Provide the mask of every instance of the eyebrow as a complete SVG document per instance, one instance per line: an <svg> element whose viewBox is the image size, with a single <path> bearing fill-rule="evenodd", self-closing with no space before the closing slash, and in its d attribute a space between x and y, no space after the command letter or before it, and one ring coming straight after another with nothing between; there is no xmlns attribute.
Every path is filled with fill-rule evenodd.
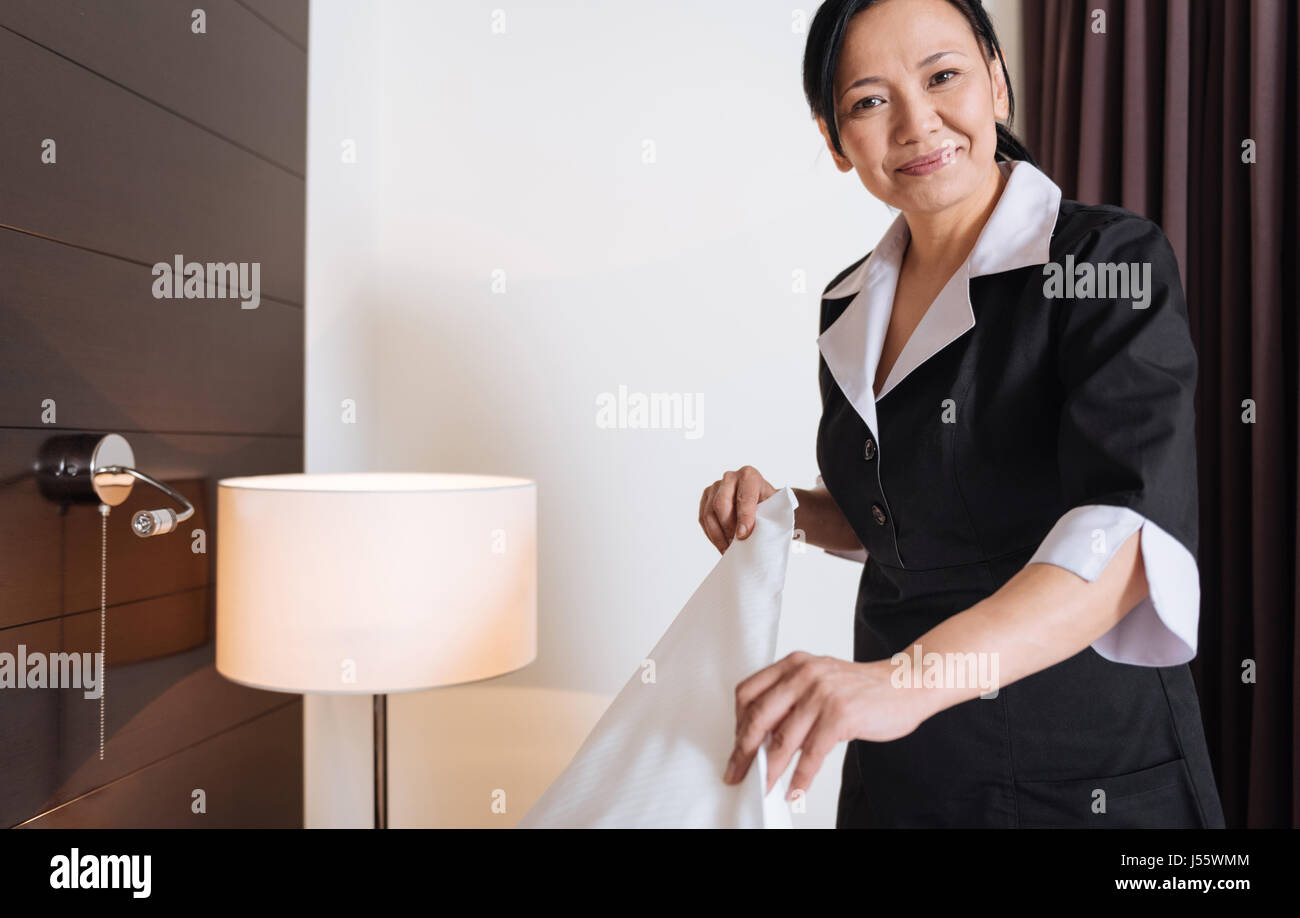
<svg viewBox="0 0 1300 918"><path fill-rule="evenodd" d="M923 69L946 55L953 54L963 55L958 51L950 49L935 52L922 60L916 65L916 69ZM867 76L859 79L846 88L839 98L840 102L851 90L870 83L883 82L883 78L878 76Z"/></svg>

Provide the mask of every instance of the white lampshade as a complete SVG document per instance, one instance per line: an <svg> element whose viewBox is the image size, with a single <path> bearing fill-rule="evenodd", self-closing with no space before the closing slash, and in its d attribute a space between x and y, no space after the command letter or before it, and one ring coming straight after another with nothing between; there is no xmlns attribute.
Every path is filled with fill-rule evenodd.
<svg viewBox="0 0 1300 918"><path fill-rule="evenodd" d="M529 479L459 474L389 473L269 474L219 480L217 501L216 668L227 679L256 688L288 692L388 694L468 682L504 674L531 663L536 657L536 484Z"/></svg>

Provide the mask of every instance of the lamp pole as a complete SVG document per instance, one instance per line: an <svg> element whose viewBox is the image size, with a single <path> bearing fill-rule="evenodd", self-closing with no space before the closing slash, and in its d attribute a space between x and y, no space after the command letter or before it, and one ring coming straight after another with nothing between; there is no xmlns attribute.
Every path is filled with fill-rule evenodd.
<svg viewBox="0 0 1300 918"><path fill-rule="evenodd" d="M375 694L373 705L374 755L374 828L386 830L388 817L387 808L387 718L385 694Z"/></svg>

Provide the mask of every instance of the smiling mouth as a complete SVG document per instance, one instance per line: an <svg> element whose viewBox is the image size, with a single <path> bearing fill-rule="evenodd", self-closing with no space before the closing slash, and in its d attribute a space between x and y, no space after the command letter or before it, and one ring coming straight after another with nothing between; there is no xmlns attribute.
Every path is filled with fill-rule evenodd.
<svg viewBox="0 0 1300 918"><path fill-rule="evenodd" d="M931 173L943 168L952 161L960 147L945 147L930 154L916 159L900 167L895 171L908 175L922 175Z"/></svg>

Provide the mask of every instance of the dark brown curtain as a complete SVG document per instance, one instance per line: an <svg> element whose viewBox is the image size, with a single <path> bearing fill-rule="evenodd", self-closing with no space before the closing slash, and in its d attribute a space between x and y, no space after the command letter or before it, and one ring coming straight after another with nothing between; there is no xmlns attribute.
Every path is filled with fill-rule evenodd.
<svg viewBox="0 0 1300 918"><path fill-rule="evenodd" d="M1300 119L1297 112L1300 3L1287 0L1024 0L1024 95L1015 126L1031 153L1070 199L1121 206L1159 222L1178 255L1200 367L1197 409L1202 604L1198 655L1192 664L1228 827L1300 827L1300 772L1296 754L1300 648L1296 628L1300 591L1297 533L1300 487L1297 303ZM1254 143L1254 163L1243 162L1246 140ZM1254 682L1242 681L1247 661L1254 661ZM1249 398L1255 423L1244 423Z"/></svg>

